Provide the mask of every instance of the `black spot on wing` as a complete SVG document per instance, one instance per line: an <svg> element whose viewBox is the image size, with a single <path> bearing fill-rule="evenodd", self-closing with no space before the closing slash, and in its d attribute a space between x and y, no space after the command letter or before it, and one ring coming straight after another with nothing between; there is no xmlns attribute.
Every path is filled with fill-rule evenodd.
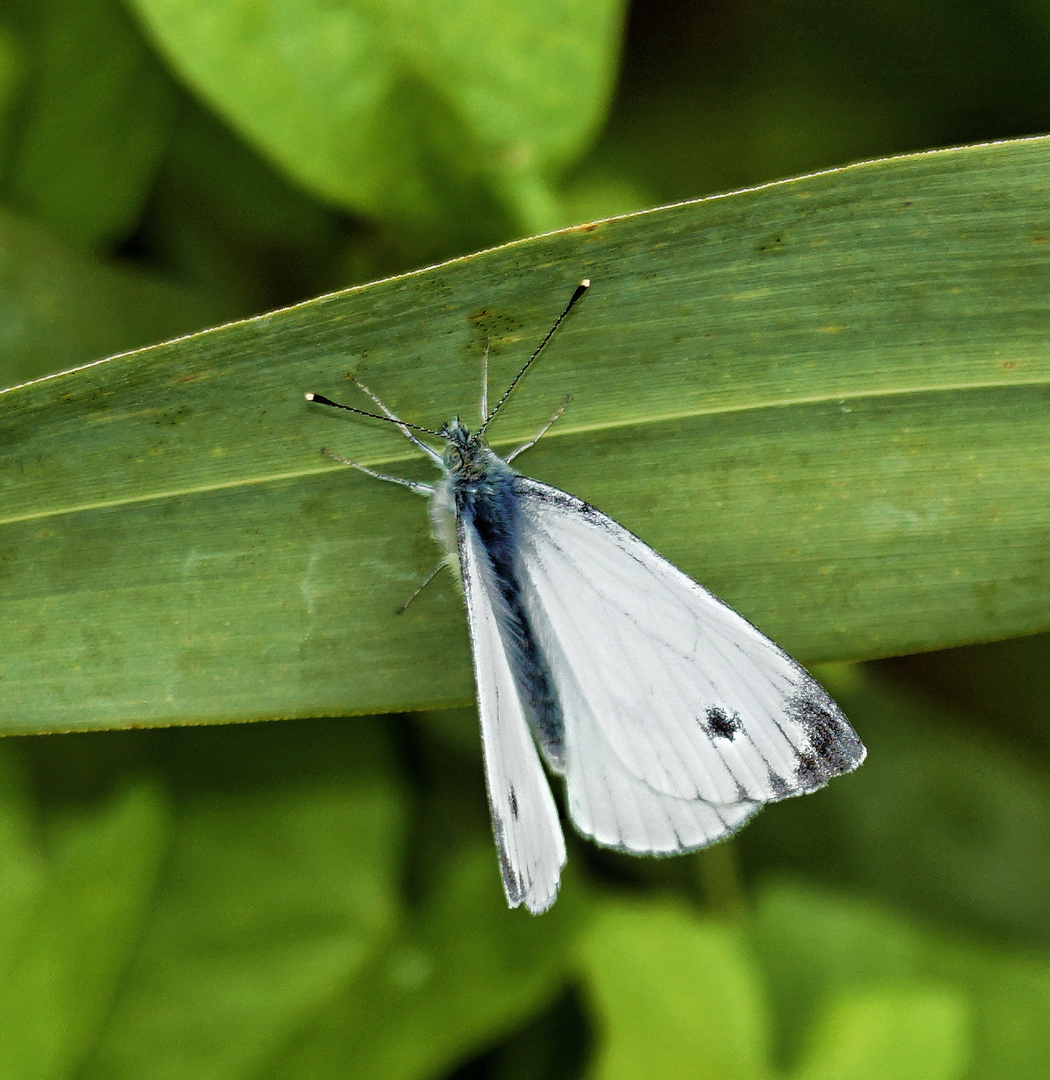
<svg viewBox="0 0 1050 1080"><path fill-rule="evenodd" d="M720 707L715 706L707 709L706 716L707 721L705 728L708 734L715 738L721 738L732 741L737 732L741 731L741 722L738 714L728 715L726 711Z"/></svg>
<svg viewBox="0 0 1050 1080"><path fill-rule="evenodd" d="M827 694L814 681L801 686L785 704L786 717L803 730L808 747L799 753L796 768L796 780L806 791L821 786L834 776L850 771L862 762L866 752L862 744L839 709Z"/></svg>

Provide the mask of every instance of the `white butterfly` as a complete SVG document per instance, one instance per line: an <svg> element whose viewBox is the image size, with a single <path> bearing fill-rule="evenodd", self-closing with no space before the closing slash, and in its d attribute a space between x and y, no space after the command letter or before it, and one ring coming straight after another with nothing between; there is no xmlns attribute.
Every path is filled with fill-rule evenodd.
<svg viewBox="0 0 1050 1080"><path fill-rule="evenodd" d="M565 777L569 816L578 831L603 846L635 854L670 855L701 849L734 833L766 803L813 791L863 762L866 750L834 702L804 669L754 627L621 526L577 498L514 472L509 462L544 434L558 414L530 441L503 460L485 443L486 428L589 284L586 280L490 413L483 389L480 428L471 433L457 417L435 432L400 420L358 382L381 409L382 417L308 393L308 400L391 421L441 468L443 476L435 486L383 475L330 453L338 461L429 496L434 531L463 582L472 646L490 806L507 902L541 914L555 901L566 853L557 809L536 746L552 772ZM437 436L446 442L443 454L415 437L410 428Z"/></svg>

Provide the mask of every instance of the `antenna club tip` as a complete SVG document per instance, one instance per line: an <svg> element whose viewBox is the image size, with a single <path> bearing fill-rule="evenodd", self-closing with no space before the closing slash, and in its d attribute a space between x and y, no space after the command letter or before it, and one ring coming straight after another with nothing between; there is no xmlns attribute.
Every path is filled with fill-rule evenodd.
<svg viewBox="0 0 1050 1080"><path fill-rule="evenodd" d="M589 288L591 284L591 280L589 278L585 278L581 280L579 287L582 289L586 289Z"/></svg>
<svg viewBox="0 0 1050 1080"><path fill-rule="evenodd" d="M316 396L313 392L308 392L304 394L304 399L309 402L315 401Z"/></svg>

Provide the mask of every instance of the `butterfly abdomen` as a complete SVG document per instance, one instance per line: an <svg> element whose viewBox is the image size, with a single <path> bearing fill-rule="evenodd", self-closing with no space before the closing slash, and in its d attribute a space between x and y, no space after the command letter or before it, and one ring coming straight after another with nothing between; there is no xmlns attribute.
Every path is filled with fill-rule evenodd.
<svg viewBox="0 0 1050 1080"><path fill-rule="evenodd" d="M476 469L468 475L452 473L450 478L457 515L465 527L473 528L489 561L500 602L497 609L502 638L508 651L508 657L524 701L528 704L531 722L549 763L554 769L562 770L564 737L562 713L550 678L548 665L525 608L517 568L520 540L521 521L514 471L492 454L481 476Z"/></svg>

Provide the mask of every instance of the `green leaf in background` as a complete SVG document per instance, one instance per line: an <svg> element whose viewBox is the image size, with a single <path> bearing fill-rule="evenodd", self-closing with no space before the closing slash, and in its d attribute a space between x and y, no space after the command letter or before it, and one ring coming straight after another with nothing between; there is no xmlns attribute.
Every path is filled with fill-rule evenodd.
<svg viewBox="0 0 1050 1080"><path fill-rule="evenodd" d="M19 82L24 74L25 58L15 29L3 15L10 15L9 11L0 13L0 176L3 176L7 168L11 150L10 130L14 117Z"/></svg>
<svg viewBox="0 0 1050 1080"><path fill-rule="evenodd" d="M880 666L893 676L920 687L971 722L1009 739L1022 750L1035 752L1042 761L1050 759L1050 657L1050 633L883 661Z"/></svg>
<svg viewBox="0 0 1050 1080"><path fill-rule="evenodd" d="M0 984L4 1034L0 1042L0 1075L21 1080L59 1080L71 1074L92 1044L115 998L120 978L146 918L167 836L164 803L156 789L141 785L126 791L96 813L72 817L52 830L52 846L32 896L23 898L21 918L4 929L11 943ZM26 858L10 851L16 865Z"/></svg>
<svg viewBox="0 0 1050 1080"><path fill-rule="evenodd" d="M968 1074L968 1016L964 1000L948 991L881 988L861 994L851 995L832 1001L813 1036L808 1053L793 1080L960 1080Z"/></svg>
<svg viewBox="0 0 1050 1080"><path fill-rule="evenodd" d="M98 249L122 239L134 229L168 140L177 100L173 84L133 24L120 0L43 0L30 8L33 17L22 21L25 36L33 39L32 61L25 75L14 128L5 155L2 190L7 201L21 212L37 217L65 240L87 249Z"/></svg>
<svg viewBox="0 0 1050 1080"><path fill-rule="evenodd" d="M198 744L213 751L219 764L210 785L177 801L172 848L147 929L125 976L123 991L81 1076L109 1080L153 1080L191 1076L206 1080L231 1080L252 1075L351 974L361 969L398 924L405 823L403 793L392 769L386 734L378 724L361 723L353 735L327 724L276 725L255 743L256 759L224 761L229 740L221 730L199 734ZM283 759L270 758L270 770L259 768L270 750L283 750ZM325 761L342 766L327 776L319 766Z"/></svg>
<svg viewBox="0 0 1050 1080"><path fill-rule="evenodd" d="M499 883L491 840L486 837L456 854L420 912L404 923L399 935L292 1042L273 1068L265 1071L266 1080L321 1080L340 1075L368 1077L372 1080L408 1080L439 1075L523 1023L553 997L566 978L570 942L579 922L579 905L563 898L548 918L538 920L508 909Z"/></svg>
<svg viewBox="0 0 1050 1080"><path fill-rule="evenodd" d="M981 1080L1004 1075L1035 1080L1044 1075L1050 1038L1045 1021L1050 992L1050 963L1044 955L968 944L907 920L883 908L781 882L758 889L756 910L737 926L666 905L607 901L581 943L579 965L597 1029L597 1045L590 1075L595 1080L630 1080L635 1077L763 1078L786 1075L794 1080Z"/></svg>
<svg viewBox="0 0 1050 1080"><path fill-rule="evenodd" d="M738 931L713 921L701 922L680 910L640 905L610 905L601 912L581 943L581 963L599 1027L598 1049L593 1064L593 1080L637 1080L657 1076L671 1080L761 1080L768 1075L769 1030L756 970Z"/></svg>
<svg viewBox="0 0 1050 1080"><path fill-rule="evenodd" d="M755 889L754 909L735 924L703 917L655 897L623 903L601 898L593 926L585 924L588 897L569 876L556 909L540 920L504 907L475 751L470 778L451 776L456 803L426 802L417 812L431 827L406 847L403 789L388 741L401 725L389 718L80 735L0 743L3 922L0 926L0 992L34 1049L12 1076L171 1078L188 1074L232 1080L308 1080L355 1074L405 1080L437 1076L553 1007L576 955L588 1027L595 1031L594 1078L640 1075L646 1061L667 1062L666 1075L731 1076L743 1066L759 1077L966 1080L1042 1080L1050 1053L1050 965L1044 951L975 945L873 903L781 882ZM875 751L864 771L814 797L769 808L744 834L745 841L802 807L831 811L789 828L824 861L826 840L914 882L909 893L951 897L930 853L944 815L966 809L964 787L946 808L933 773L943 758L962 775L976 766L952 759L958 733L941 731L898 691L885 704L899 728L924 730L941 755L894 749L860 692L879 698L859 677L851 692L841 676L830 680ZM144 848L155 868L169 830L157 831L132 795L111 799L107 811L65 809L48 829L50 858L38 853L16 758L50 747L68 766L45 770L64 793L108 746L119 775L155 763L172 795L174 842L158 880L129 855ZM903 771L929 802L901 800L896 828L920 831L911 864L906 840L864 838L836 798L886 759L877 786ZM36 962L12 965L5 939L34 942ZM111 922L109 932L65 934L92 921L92 895ZM1009 856L1023 867L1037 867L1036 848L1018 845ZM461 848L434 861L435 839L450 834ZM890 815L866 791L858 800L877 820ZM424 883L404 887L420 863L434 863ZM448 715L442 742L454 754L459 738ZM45 973L44 988L26 992L24 972ZM1030 888L1032 909L1046 906L1037 872ZM1016 884L1007 877L998 900L1009 912ZM869 892L891 888L873 874L863 883ZM423 749L428 772L440 755L431 743ZM1003 766L989 746L985 767L996 773ZM897 857L875 859L880 844Z"/></svg>
<svg viewBox="0 0 1050 1080"><path fill-rule="evenodd" d="M1050 788L1044 764L1028 760L989 733L974 733L951 712L903 689L856 672L844 680L829 670L819 672L869 748L868 762L846 783L834 783L816 799L793 799L769 809L740 838L745 855L773 867L871 893L930 916L1015 940L1050 943L1050 912L1045 901L1050 887Z"/></svg>
<svg viewBox="0 0 1050 1080"><path fill-rule="evenodd" d="M431 425L476 407L481 343L490 341L494 385L506 383L584 274L596 283L491 434L500 449L531 435L569 392L574 405L526 462L530 474L568 489L612 514L806 660L868 657L1045 629L1050 611L1046 439L1048 347L1042 319L1050 304L1050 215L1042 195L1050 141L1031 140L879 162L541 237L147 350L0 394L0 558L6 582L0 605L7 732L405 709L460 703L472 695L461 603L447 579L398 616L395 612L436 558L421 501L323 459L321 445L390 472L431 473L388 426L331 415L303 403L304 390L346 396L342 373L352 366L406 418Z"/></svg>
<svg viewBox="0 0 1050 1080"><path fill-rule="evenodd" d="M779 1040L779 1057L786 1063L802 1060L800 1080L826 1076L965 1078L969 1080L992 1080L996 1077L1041 1078L1050 1057L1050 962L1045 953L981 945L904 918L889 909L780 881L760 889L754 914L749 921L749 937L759 958ZM868 1045L867 1062L880 1072L861 1073L858 1058L849 1065L842 1055L858 1054L864 1042ZM837 1054L843 1073L831 1071Z"/></svg>
<svg viewBox="0 0 1050 1080"><path fill-rule="evenodd" d="M8 744L0 745L0 969L10 970L14 963L14 956L24 924L39 892L46 869L45 857L37 849L33 816L28 789L28 780L19 755Z"/></svg>
<svg viewBox="0 0 1050 1080"><path fill-rule="evenodd" d="M117 352L140 347L161 337L191 332L225 317L222 303L133 270L104 265L82 254L72 252L32 223L0 211L0 385L8 387Z"/></svg>
<svg viewBox="0 0 1050 1080"><path fill-rule="evenodd" d="M158 174L141 240L178 279L223 303L226 318L254 314L352 283L342 268L345 227L336 212L320 205L279 173L203 107L190 100L183 104L173 130L170 147ZM367 275L359 280L390 276L389 266Z"/></svg>
<svg viewBox="0 0 1050 1080"><path fill-rule="evenodd" d="M924 149L1011 137L1050 130L1050 8L1022 0L992 6L977 0L930 0L921 19L902 19L896 0L870 0L862 5L840 0L754 0L746 5L710 6L692 3L633 5L615 101L608 124L584 168L627 177L654 195L651 204L672 202L702 193L743 188L778 177L807 173L838 164Z"/></svg>
<svg viewBox="0 0 1050 1080"><path fill-rule="evenodd" d="M159 1080L190 1075L206 1080L252 1080L360 1075L389 1080L428 1077L470 1058L531 1021L565 985L587 894L573 889L544 920L506 908L478 768L471 791L457 780L453 813L425 854L408 845L409 809L396 746L405 723L389 718L352 723L322 720L148 732L106 733L0 743L0 899L0 996L5 1018L0 1070L13 1080L64 1080L68 1078ZM27 792L32 786L54 804L53 784L60 788L62 807L42 814ZM150 785L122 786L132 768L156 774ZM99 789L116 785L117 793L100 801ZM420 812L441 813L430 801Z"/></svg>
<svg viewBox="0 0 1050 1080"><path fill-rule="evenodd" d="M448 0L442 4L406 0L262 3L258 0L238 0L217 7L206 0L132 0L144 26L186 81L269 157L323 200L381 221L437 250L492 241L513 232L539 232L564 222L550 185L555 173L580 155L601 124L612 87L622 18L620 0Z"/></svg>

